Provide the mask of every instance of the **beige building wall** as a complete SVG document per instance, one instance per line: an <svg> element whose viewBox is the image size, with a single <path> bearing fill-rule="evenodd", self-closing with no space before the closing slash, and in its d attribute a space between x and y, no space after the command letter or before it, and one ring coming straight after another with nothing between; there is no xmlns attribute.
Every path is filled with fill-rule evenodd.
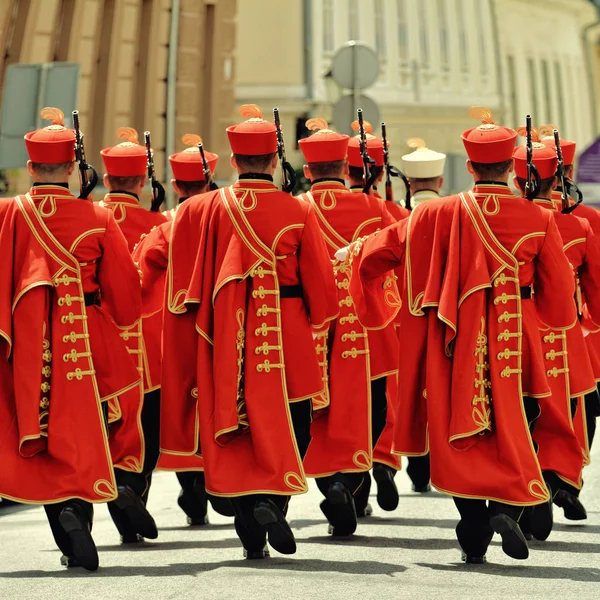
<svg viewBox="0 0 600 600"><path fill-rule="evenodd" d="M203 136L206 148L225 156L229 150L224 129L229 123L234 109L234 54L237 0L0 0L0 53L0 92L7 66L14 62L29 63L60 61L78 62L80 66L78 106L86 139L87 159L102 173L101 149L119 142L115 134L118 127L127 126L137 128L141 144L144 130L151 130L158 177L164 180L166 173L167 133L171 131L174 151L183 150L181 139L185 133L197 133ZM175 97L175 120L167 124L167 88L172 9L178 4ZM222 161L216 176L229 177L228 161ZM19 189L27 185L28 177L23 172L18 179Z"/></svg>
<svg viewBox="0 0 600 600"><path fill-rule="evenodd" d="M461 178L464 174L464 148L459 134L475 124L466 113L471 105L489 106L497 121L515 127L522 125L528 111L533 114L536 125L555 120L566 135L577 139L582 150L593 138L594 87L588 79L585 60L586 46L582 40L582 28L598 19L593 5L586 0L310 0L310 23L304 24L304 1L286 0L286 12L276 10L277 0L240 1L236 53L238 69L236 104L251 102L262 104L264 111L278 103L283 110L289 158L297 168L303 163L301 153L289 150L294 147L294 122L305 115L325 117L332 123L332 107L339 93L326 84L324 76L330 69L333 54L343 44L354 38L372 47L379 54L380 68L378 81L364 92L378 103L381 119L386 121L392 161L397 165L408 150L406 139L422 136L431 147L452 155L446 164ZM306 89L305 56L313 86Z"/></svg>
<svg viewBox="0 0 600 600"><path fill-rule="evenodd" d="M277 106L280 111L288 159L295 165L301 164L301 154L295 147L295 134L296 118L306 112L308 108L305 80L303 22L303 0L256 0L239 0L238 5L236 39L236 74L235 97L237 106L248 103L258 104L263 109L263 118L272 119L272 109ZM241 118L235 110L229 124L240 122Z"/></svg>

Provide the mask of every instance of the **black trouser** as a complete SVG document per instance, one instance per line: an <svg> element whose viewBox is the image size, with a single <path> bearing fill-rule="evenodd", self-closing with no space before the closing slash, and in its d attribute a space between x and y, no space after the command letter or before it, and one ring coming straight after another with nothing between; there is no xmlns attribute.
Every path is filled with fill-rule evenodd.
<svg viewBox="0 0 600 600"><path fill-rule="evenodd" d="M416 488L426 488L430 481L430 459L429 454L422 456L412 456L408 457L407 474Z"/></svg>
<svg viewBox="0 0 600 600"><path fill-rule="evenodd" d="M181 487L185 491L192 491L198 487L204 488L205 484L205 479L204 472L200 471L187 471L183 472L176 472L176 475Z"/></svg>
<svg viewBox="0 0 600 600"><path fill-rule="evenodd" d="M159 459L160 451L160 389L145 393L142 410L141 421L145 445L145 453L142 473L135 473L115 468L115 477L118 486L128 486L146 503L148 498L153 472ZM129 526L129 521L123 511L116 506L113 501L108 504L109 511L118 530L121 535L131 534Z"/></svg>
<svg viewBox="0 0 600 600"><path fill-rule="evenodd" d="M599 415L600 417L600 383L598 386L598 390L586 395L584 399L586 411L586 420L588 437L589 449L591 450L596 430L596 420Z"/></svg>
<svg viewBox="0 0 600 600"><path fill-rule="evenodd" d="M316 480L317 485L322 494L326 497L330 486L337 482L341 483L350 490L359 509L365 507L368 501L369 493L371 485L371 479L369 471L360 473L337 473L330 476L318 478ZM387 411L387 401L386 390L387 378L383 377L371 381L371 417L372 421L371 425L372 445L375 447L386 425Z"/></svg>
<svg viewBox="0 0 600 600"><path fill-rule="evenodd" d="M77 511L84 521L87 521L91 531L93 519L93 504L79 499L74 499L54 504L44 505L45 512L55 541L58 547L65 556L73 557L73 551L70 538L59 522L59 517L62 510L68 507Z"/></svg>
<svg viewBox="0 0 600 600"><path fill-rule="evenodd" d="M266 533L264 527L259 524L254 517L254 509L257 501L265 499L270 500L286 515L290 496L267 494L252 494L250 495L230 498L235 512L235 529L245 549L251 552L263 549L266 543ZM300 455L303 460L311 441L310 428L312 420L312 399L289 404L293 429Z"/></svg>
<svg viewBox="0 0 600 600"><path fill-rule="evenodd" d="M65 556L73 557L73 550L71 546L70 538L59 522L59 516L63 509L68 507L75 509L82 518L89 523L90 531L92 526L94 510L93 509L93 504L79 499L73 499L63 502L46 505L44 507L53 536L58 547ZM108 406L105 401L101 406L105 426L108 426Z"/></svg>
<svg viewBox="0 0 600 600"><path fill-rule="evenodd" d="M456 529L457 537L464 552L471 556L484 556L493 535L493 531L490 525L490 518L497 514L505 514L518 523L526 511L526 507L510 505L494 501L485 501L487 500L453 497L454 502L460 514L461 518ZM528 397L523 398L526 417L529 425L530 432L534 431L535 423L540 414L540 407L537 399Z"/></svg>

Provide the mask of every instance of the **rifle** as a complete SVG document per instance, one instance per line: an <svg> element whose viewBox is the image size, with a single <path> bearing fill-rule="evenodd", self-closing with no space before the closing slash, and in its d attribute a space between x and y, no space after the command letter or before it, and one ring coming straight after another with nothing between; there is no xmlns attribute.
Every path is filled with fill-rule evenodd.
<svg viewBox="0 0 600 600"><path fill-rule="evenodd" d="M531 115L526 115L526 138L527 160L527 181L525 191L526 198L532 200L536 198L539 193L541 183L541 179L538 171L536 167L533 163L533 152L532 129L532 122Z"/></svg>
<svg viewBox="0 0 600 600"><path fill-rule="evenodd" d="M80 129L79 114L75 109L72 113L75 136L75 156L78 164L80 175L80 199L88 199L91 193L98 183L98 176L95 168L86 161L84 145L83 134ZM91 172L91 178L88 178L88 172Z"/></svg>
<svg viewBox="0 0 600 600"><path fill-rule="evenodd" d="M207 161L205 155L203 143L199 141L198 146L203 166L203 170L204 178L207 183L208 189L212 191L218 189L218 185L213 181L211 172Z"/></svg>
<svg viewBox="0 0 600 600"><path fill-rule="evenodd" d="M295 171L290 163L287 161L286 156L282 130L280 120L279 109L274 107L273 114L277 137L277 150L282 170L282 190L290 194L295 187L297 179Z"/></svg>
<svg viewBox="0 0 600 600"><path fill-rule="evenodd" d="M385 122L381 122L381 126L383 146L384 164L386 176L385 187L385 193L386 201L394 201L391 177L397 177L401 178L405 186L406 191L405 200L405 206L408 210L412 210L411 201L411 192L410 183L408 179L401 170L391 165L389 161L389 151L387 142L386 127Z"/></svg>
<svg viewBox="0 0 600 600"><path fill-rule="evenodd" d="M563 213L569 208L570 204L569 197L567 192L564 161L560 141L559 131L555 128L553 132L558 161L558 165L556 173L560 183L562 200L562 211Z"/></svg>
<svg viewBox="0 0 600 600"><path fill-rule="evenodd" d="M359 149L363 163L363 193L368 194L374 183L376 178L375 172L374 174L371 168L375 165L375 161L368 155L368 148L362 108L357 108L357 119L359 127Z"/></svg>
<svg viewBox="0 0 600 600"><path fill-rule="evenodd" d="M147 153L147 158L148 178L150 179L152 188L152 193L151 212L158 212L165 199L165 190L161 183L156 179L153 155L151 145L150 132L146 131L144 134Z"/></svg>
<svg viewBox="0 0 600 600"><path fill-rule="evenodd" d="M559 178L559 183L562 199L562 208L561 212L564 214L570 214L583 202L583 194L575 183L566 176L565 169L564 160L561 146L559 133L557 129L554 129L553 133L555 142L558 161L557 177ZM571 206L570 201L571 197L575 198L575 194L577 197L575 204Z"/></svg>

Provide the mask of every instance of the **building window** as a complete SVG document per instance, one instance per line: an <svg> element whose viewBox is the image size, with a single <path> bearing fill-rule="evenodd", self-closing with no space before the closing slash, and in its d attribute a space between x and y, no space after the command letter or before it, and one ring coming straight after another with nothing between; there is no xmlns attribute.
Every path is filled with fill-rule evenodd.
<svg viewBox="0 0 600 600"><path fill-rule="evenodd" d="M334 49L334 27L333 0L323 0L323 17L322 21L323 25L323 49L324 53L332 53Z"/></svg>
<svg viewBox="0 0 600 600"><path fill-rule="evenodd" d="M476 14L476 24L478 35L478 47L479 55L480 73L484 75L487 73L488 62L487 49L487 32L484 14L484 0L475 0ZM487 6L486 2L485 6Z"/></svg>
<svg viewBox="0 0 600 600"><path fill-rule="evenodd" d="M349 0L349 6L348 13L349 21L348 28L349 36L349 40L360 40L359 15L359 11L358 0Z"/></svg>
<svg viewBox="0 0 600 600"><path fill-rule="evenodd" d="M427 68L429 67L430 59L428 21L428 16L427 3L425 0L421 0L418 4L419 35L420 55L422 67Z"/></svg>
<svg viewBox="0 0 600 600"><path fill-rule="evenodd" d="M386 25L384 0L375 0L374 10L375 12L375 46L380 59L385 60L387 55L386 30Z"/></svg>
<svg viewBox="0 0 600 600"><path fill-rule="evenodd" d="M520 125L518 116L519 105L518 107L517 82L515 60L512 55L507 55L507 63L508 85L511 121L510 125L513 127L517 127Z"/></svg>
<svg viewBox="0 0 600 600"><path fill-rule="evenodd" d="M458 0L457 13L460 60L460 68L462 72L469 72L469 58L467 30L466 26L467 12L464 0Z"/></svg>
<svg viewBox="0 0 600 600"><path fill-rule="evenodd" d="M543 93L546 104L546 119L548 123L554 123L555 118L554 117L553 105L551 91L550 78L549 65L547 59L541 60L542 76Z"/></svg>
<svg viewBox="0 0 600 600"><path fill-rule="evenodd" d="M564 89L561 63L558 60L554 62L554 67L556 88L557 96L558 122L557 124L561 133L564 137L562 130L566 125L564 97Z"/></svg>
<svg viewBox="0 0 600 600"><path fill-rule="evenodd" d="M409 59L409 49L408 26L408 20L406 0L397 0L397 25L398 47L399 56L401 63L407 63Z"/></svg>
<svg viewBox="0 0 600 600"><path fill-rule="evenodd" d="M449 70L450 66L448 21L447 8L447 4L446 0L437 0L437 10L439 22L439 32L440 54L440 63L443 70Z"/></svg>
<svg viewBox="0 0 600 600"><path fill-rule="evenodd" d="M534 123L540 118L539 109L539 102L537 82L537 74L534 60L530 57L527 61L528 73L530 85L531 101L531 113Z"/></svg>

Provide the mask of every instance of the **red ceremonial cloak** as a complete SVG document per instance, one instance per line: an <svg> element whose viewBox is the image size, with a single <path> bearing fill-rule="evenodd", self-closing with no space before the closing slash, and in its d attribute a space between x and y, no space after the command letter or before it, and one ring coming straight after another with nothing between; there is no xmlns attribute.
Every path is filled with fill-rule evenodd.
<svg viewBox="0 0 600 600"><path fill-rule="evenodd" d="M350 265L341 263L334 257L335 252L362 236L367 235L393 222L382 200L373 196L350 191L341 182L325 181L313 185L310 192L299 197L314 207L334 268L338 293L339 315L326 332L320 333L316 340L316 348L328 387L326 398L314 407L318 409L311 427L312 440L304 462L306 473L312 477L320 477L339 472L363 472L372 469L373 451L371 435L371 380L396 374L398 343L391 319L376 331L367 332L359 323L352 297L348 291L352 270ZM385 297L398 308L399 300L394 279L390 277L385 283L390 293Z"/></svg>
<svg viewBox="0 0 600 600"><path fill-rule="evenodd" d="M287 376L290 372L295 381L294 400L301 400L301 370L309 375L314 353L296 364L283 354L295 345L286 341L284 329L286 321L297 345L307 336L312 353L311 323L317 326L332 318L330 294L335 288L313 211L265 181L239 181L235 186L185 201L177 211L172 232L167 280L167 309L164 316L163 353L163 401L161 405L161 450L167 454L192 455L201 451L204 460L207 492L230 497L258 493L291 495L308 491L305 476L293 433L288 401L292 401ZM280 298L281 279L301 277L304 298ZM249 222L256 217L263 228L270 227L274 240L269 248ZM272 216L268 222L259 217L263 211ZM294 280L285 281L285 285L294 285Z"/></svg>
<svg viewBox="0 0 600 600"><path fill-rule="evenodd" d="M404 354L399 370L399 391L395 451L404 455L421 455L431 451L431 481L439 489L456 496L489 499L520 505L539 504L549 497L533 447L523 407L523 392L521 383L524 304L531 301L520 299L519 261L498 242L491 230L475 197L470 194L424 203L414 211L409 220L389 228L370 239L352 260L361 277L351 281L351 290L361 306L359 313L364 325L385 319L384 304L376 299L386 271L401 264L405 248L406 270L400 330L401 344L410 340L411 352ZM536 277L555 289L562 284L559 301L568 298L571 284L568 278L568 264L559 263L562 253L549 250L547 262L553 262L559 271L553 276L544 270ZM548 308L549 320L567 327L574 319L574 310L561 312Z"/></svg>
<svg viewBox="0 0 600 600"><path fill-rule="evenodd" d="M113 467L140 472L144 457L140 420L141 402L141 378L120 338L117 325L128 326L140 317L139 279L122 237L110 213L88 202L77 200L63 187L47 185L33 188L30 194L3 201L0 210L0 252L3 258L0 268L0 336L5 347L0 362L0 496L27 503L51 503L77 498L93 502L104 502L117 496ZM85 305L85 294L100 294L103 306Z"/></svg>

